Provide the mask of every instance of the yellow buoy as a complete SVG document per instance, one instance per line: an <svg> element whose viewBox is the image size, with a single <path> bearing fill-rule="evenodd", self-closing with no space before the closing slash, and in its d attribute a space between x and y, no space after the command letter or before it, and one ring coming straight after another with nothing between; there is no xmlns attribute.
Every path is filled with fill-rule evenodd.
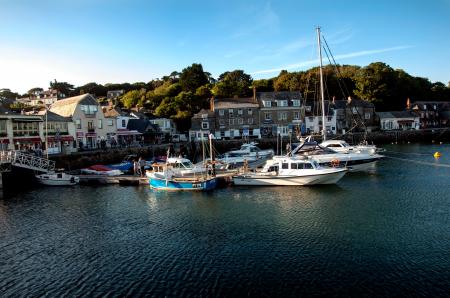
<svg viewBox="0 0 450 298"><path fill-rule="evenodd" d="M435 158L437 158L441 157L441 153L439 152L435 152L434 155Z"/></svg>

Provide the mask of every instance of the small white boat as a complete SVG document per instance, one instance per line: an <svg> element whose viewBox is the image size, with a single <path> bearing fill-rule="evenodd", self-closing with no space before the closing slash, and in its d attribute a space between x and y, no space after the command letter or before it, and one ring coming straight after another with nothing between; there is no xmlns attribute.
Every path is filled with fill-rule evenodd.
<svg viewBox="0 0 450 298"><path fill-rule="evenodd" d="M373 154L377 153L382 152L385 150L381 148L377 148L375 145L363 144L358 145L354 146L349 145L346 141L342 140L327 140L319 144L322 147L331 149L336 152L341 153L362 153Z"/></svg>
<svg viewBox="0 0 450 298"><path fill-rule="evenodd" d="M62 172L58 172L56 173L49 173L37 175L35 177L37 178L38 182L44 185L53 186L69 186L74 185L79 183L79 177Z"/></svg>
<svg viewBox="0 0 450 298"><path fill-rule="evenodd" d="M344 176L347 171L346 168L332 168L321 167L314 159L295 157L278 157L278 156L268 161L261 172L244 174L233 177L233 183L236 185L272 186L286 186L305 185L328 184L335 184Z"/></svg>
<svg viewBox="0 0 450 298"><path fill-rule="evenodd" d="M255 169L263 165L269 159L274 155L274 151L272 149L264 150L260 149L254 141L250 143L242 144L240 150L233 150L225 153L222 157L217 159L219 161L229 165L229 168L237 168L242 167L245 163L250 168Z"/></svg>

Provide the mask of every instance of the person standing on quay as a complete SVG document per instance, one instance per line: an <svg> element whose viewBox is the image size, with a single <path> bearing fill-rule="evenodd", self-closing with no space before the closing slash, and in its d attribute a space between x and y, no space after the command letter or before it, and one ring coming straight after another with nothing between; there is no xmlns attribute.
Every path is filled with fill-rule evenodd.
<svg viewBox="0 0 450 298"><path fill-rule="evenodd" d="M144 177L145 172L144 170L146 162L142 157L139 157L139 161L138 162L140 170L140 176L143 177Z"/></svg>

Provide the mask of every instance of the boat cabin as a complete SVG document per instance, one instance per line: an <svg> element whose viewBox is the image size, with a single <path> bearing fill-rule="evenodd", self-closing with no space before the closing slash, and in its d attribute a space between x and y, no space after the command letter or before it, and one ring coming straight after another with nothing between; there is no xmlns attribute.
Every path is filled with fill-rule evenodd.
<svg viewBox="0 0 450 298"><path fill-rule="evenodd" d="M320 168L319 164L315 160L304 158L297 158L290 157L286 158L279 158L273 159L267 162L262 171L263 173L286 174L292 174L293 171L304 170L315 170Z"/></svg>

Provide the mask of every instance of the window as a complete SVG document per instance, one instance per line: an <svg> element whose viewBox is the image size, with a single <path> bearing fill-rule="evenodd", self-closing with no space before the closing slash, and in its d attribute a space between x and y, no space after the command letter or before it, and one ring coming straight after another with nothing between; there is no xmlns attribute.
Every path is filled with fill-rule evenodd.
<svg viewBox="0 0 450 298"><path fill-rule="evenodd" d="M101 129L102 129L102 119L98 119L98 128Z"/></svg>
<svg viewBox="0 0 450 298"><path fill-rule="evenodd" d="M271 120L272 118L272 114L270 112L266 112L265 114L265 118L263 119L267 120Z"/></svg>
<svg viewBox="0 0 450 298"><path fill-rule="evenodd" d="M355 114L359 113L358 112L356 107L353 107L352 109L352 113Z"/></svg>
<svg viewBox="0 0 450 298"><path fill-rule="evenodd" d="M247 122L249 123L247 124L253 124L253 118L248 118Z"/></svg>
<svg viewBox="0 0 450 298"><path fill-rule="evenodd" d="M88 130L93 130L94 128L93 121L88 121Z"/></svg>
<svg viewBox="0 0 450 298"><path fill-rule="evenodd" d="M76 129L81 129L82 128L81 123L81 119L76 119L75 121Z"/></svg>
<svg viewBox="0 0 450 298"><path fill-rule="evenodd" d="M209 129L209 123L207 122L202 122L202 129Z"/></svg>
<svg viewBox="0 0 450 298"><path fill-rule="evenodd" d="M81 105L80 107L81 111L83 111L85 115L96 115L94 114L98 111L98 107L95 105Z"/></svg>
<svg viewBox="0 0 450 298"><path fill-rule="evenodd" d="M293 119L295 120L299 120L300 118L300 112L294 112L293 115Z"/></svg>
<svg viewBox="0 0 450 298"><path fill-rule="evenodd" d="M122 119L121 122L122 127L126 127L126 120L124 119Z"/></svg>
<svg viewBox="0 0 450 298"><path fill-rule="evenodd" d="M277 106L280 107L287 107L288 105L288 104L287 100L277 100Z"/></svg>
<svg viewBox="0 0 450 298"><path fill-rule="evenodd" d="M307 112L311 112L311 106L305 106L305 111Z"/></svg>
<svg viewBox="0 0 450 298"><path fill-rule="evenodd" d="M278 134L286 135L288 132L288 127L286 126L278 126L277 130Z"/></svg>
<svg viewBox="0 0 450 298"><path fill-rule="evenodd" d="M271 107L272 105L271 106L271 101L266 100L268 101L263 101L263 106L266 107Z"/></svg>
<svg viewBox="0 0 450 298"><path fill-rule="evenodd" d="M300 100L292 100L292 103L294 107L299 107L300 105Z"/></svg>
<svg viewBox="0 0 450 298"><path fill-rule="evenodd" d="M314 121L314 117L312 116L311 116L307 118L310 120L308 121L313 122Z"/></svg>
<svg viewBox="0 0 450 298"><path fill-rule="evenodd" d="M243 118L238 118L238 124L241 125L243 124Z"/></svg>
<svg viewBox="0 0 450 298"><path fill-rule="evenodd" d="M107 125L109 126L113 126L113 120L112 119L108 119L107 121ZM121 120L124 121L126 120Z"/></svg>
<svg viewBox="0 0 450 298"><path fill-rule="evenodd" d="M299 164L295 163L291 163L291 169L297 169L298 168L297 165Z"/></svg>
<svg viewBox="0 0 450 298"><path fill-rule="evenodd" d="M234 125L234 119L229 119L229 125Z"/></svg>
<svg viewBox="0 0 450 298"><path fill-rule="evenodd" d="M332 121L332 117L327 117L327 121L330 122Z"/></svg>
<svg viewBox="0 0 450 298"><path fill-rule="evenodd" d="M220 109L222 110L219 110L219 116L224 116L224 110Z"/></svg>
<svg viewBox="0 0 450 298"><path fill-rule="evenodd" d="M371 117L370 113L365 113L365 119L368 120L371 118L370 115Z"/></svg>
<svg viewBox="0 0 450 298"><path fill-rule="evenodd" d="M279 112L278 116L278 120L287 120L287 112Z"/></svg>
<svg viewBox="0 0 450 298"><path fill-rule="evenodd" d="M238 109L238 115L243 115L243 109Z"/></svg>
<svg viewBox="0 0 450 298"><path fill-rule="evenodd" d="M309 163L305 163L304 165L304 169L311 169L314 167Z"/></svg>
<svg viewBox="0 0 450 298"><path fill-rule="evenodd" d="M248 112L247 110L248 115L252 115L252 111L253 112L251 108L248 108Z"/></svg>
<svg viewBox="0 0 450 298"><path fill-rule="evenodd" d="M201 117L203 119L207 119L208 118L208 114L202 114Z"/></svg>
<svg viewBox="0 0 450 298"><path fill-rule="evenodd" d="M37 136L39 135L39 131L38 122L13 122L13 135L16 136Z"/></svg>
<svg viewBox="0 0 450 298"><path fill-rule="evenodd" d="M233 109L229 109L229 117L232 118L233 116Z"/></svg>
<svg viewBox="0 0 450 298"><path fill-rule="evenodd" d="M289 164L287 163L282 163L282 169L289 169Z"/></svg>
<svg viewBox="0 0 450 298"><path fill-rule="evenodd" d="M225 124L225 120L223 119L219 119L219 124L220 126L224 126Z"/></svg>

